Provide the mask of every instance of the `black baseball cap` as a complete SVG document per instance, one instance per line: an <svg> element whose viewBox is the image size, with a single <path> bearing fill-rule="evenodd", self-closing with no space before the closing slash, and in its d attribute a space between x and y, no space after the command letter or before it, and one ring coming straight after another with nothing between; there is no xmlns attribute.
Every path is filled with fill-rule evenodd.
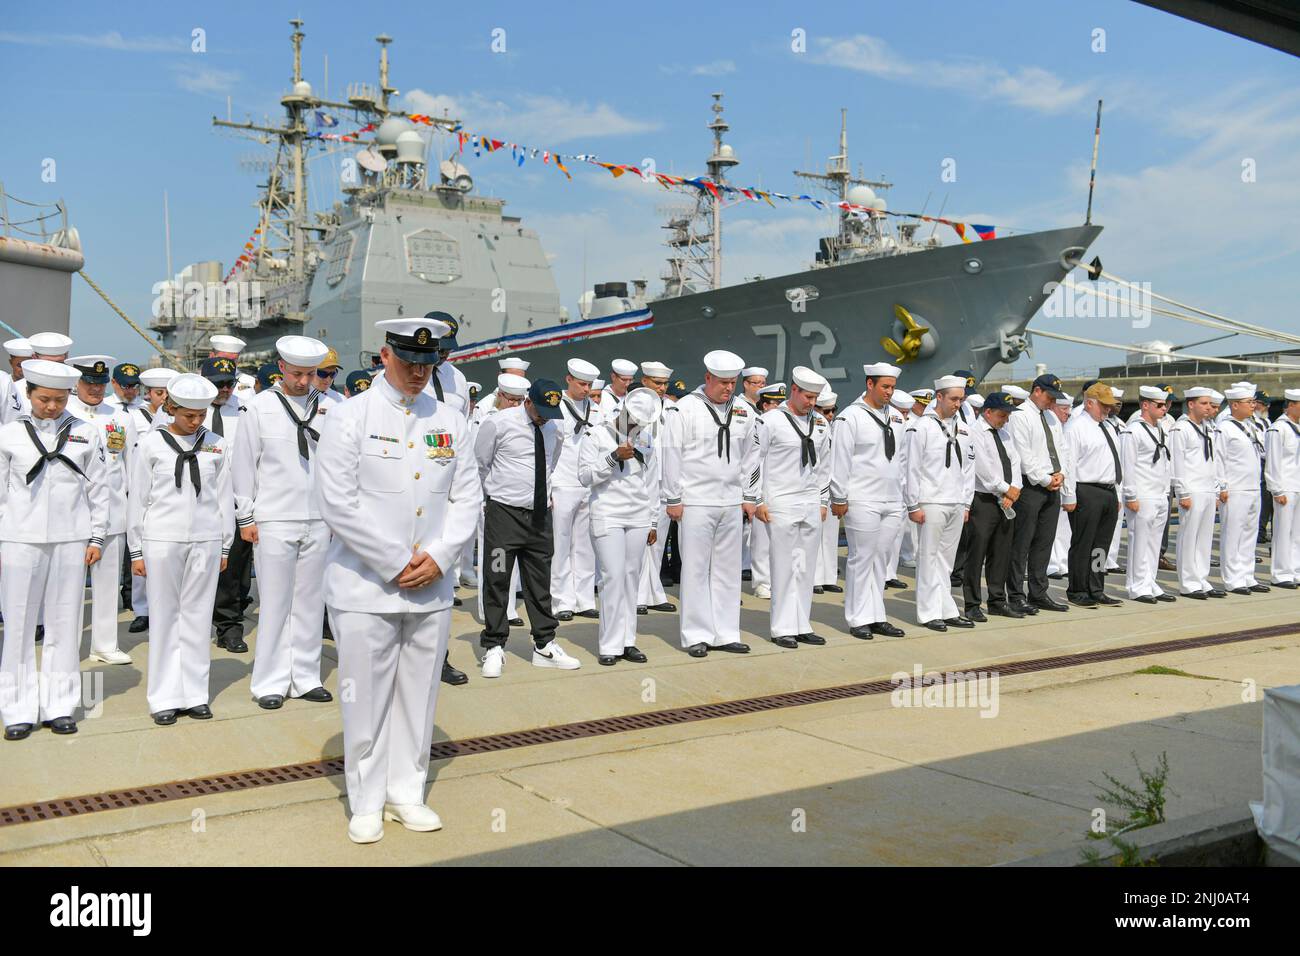
<svg viewBox="0 0 1300 956"><path fill-rule="evenodd" d="M977 392L975 376L972 370L955 370L952 374L966 379L965 394L969 396Z"/></svg>
<svg viewBox="0 0 1300 956"><path fill-rule="evenodd" d="M200 369L200 374L217 385L225 384L234 382L237 377L237 369L235 364L231 359L222 357L211 357L204 360Z"/></svg>
<svg viewBox="0 0 1300 956"><path fill-rule="evenodd" d="M562 392L559 385L550 379L540 379L531 383L527 396L541 418L546 419L559 419L562 414L560 403Z"/></svg>
<svg viewBox="0 0 1300 956"><path fill-rule="evenodd" d="M986 396L982 409L985 410L1012 410L1016 407L1007 393L1002 391L996 391Z"/></svg>
<svg viewBox="0 0 1300 956"><path fill-rule="evenodd" d="M345 381L345 387L349 396L354 395L371 387L372 379L368 372L361 370L357 370L348 374Z"/></svg>
<svg viewBox="0 0 1300 956"><path fill-rule="evenodd" d="M1031 384L1031 391L1035 388L1040 388L1047 392L1054 399L1060 399L1065 395L1058 377L1051 373L1046 373L1037 377Z"/></svg>
<svg viewBox="0 0 1300 956"><path fill-rule="evenodd" d="M456 337L459 330L459 320L445 312L433 311L425 314L426 319L441 321L450 327L449 333L441 337L439 345L443 350L460 348Z"/></svg>
<svg viewBox="0 0 1300 956"><path fill-rule="evenodd" d="M118 384L125 387L137 386L140 384L139 377L140 370L138 365L131 363L121 363L114 367L112 374L113 380Z"/></svg>
<svg viewBox="0 0 1300 956"><path fill-rule="evenodd" d="M266 363L257 370L256 376L259 383L264 388L268 388L273 387L276 382L280 381L283 377L283 373L280 369L278 363Z"/></svg>

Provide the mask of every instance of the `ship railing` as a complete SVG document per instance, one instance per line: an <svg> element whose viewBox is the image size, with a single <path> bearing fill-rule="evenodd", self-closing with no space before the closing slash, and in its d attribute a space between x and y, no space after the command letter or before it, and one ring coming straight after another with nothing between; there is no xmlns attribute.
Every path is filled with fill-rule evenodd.
<svg viewBox="0 0 1300 956"><path fill-rule="evenodd" d="M65 204L61 200L51 203L36 203L20 199L7 193L4 188L4 184L0 180L0 223L7 238L17 233L47 242L60 232L67 234L68 220ZM10 202L35 210L50 210L43 213L27 213L15 210L15 215L26 215L26 218L15 219L10 215ZM58 218L60 228L47 230L45 223L49 220ZM36 230L22 228L22 226L36 224Z"/></svg>

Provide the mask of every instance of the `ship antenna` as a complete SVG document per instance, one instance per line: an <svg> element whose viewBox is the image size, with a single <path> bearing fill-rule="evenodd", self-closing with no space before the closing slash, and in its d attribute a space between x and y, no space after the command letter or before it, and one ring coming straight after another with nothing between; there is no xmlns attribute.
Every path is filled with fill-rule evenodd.
<svg viewBox="0 0 1300 956"><path fill-rule="evenodd" d="M1088 198L1085 225L1091 225L1091 214L1098 157L1102 103L1100 98L1098 102L1092 157Z"/></svg>

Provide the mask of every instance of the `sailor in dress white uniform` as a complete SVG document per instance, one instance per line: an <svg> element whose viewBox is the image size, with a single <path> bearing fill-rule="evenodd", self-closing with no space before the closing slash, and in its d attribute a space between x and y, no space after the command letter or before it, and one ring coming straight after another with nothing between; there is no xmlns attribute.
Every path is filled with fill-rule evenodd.
<svg viewBox="0 0 1300 956"><path fill-rule="evenodd" d="M1300 522L1295 519L1300 506L1300 389L1287 389L1284 394L1286 402L1283 412L1266 431L1266 481L1268 493L1273 496L1274 506L1273 530L1271 550L1271 578L1274 585L1286 589L1296 589L1300 566Z"/></svg>
<svg viewBox="0 0 1300 956"><path fill-rule="evenodd" d="M581 482L578 473L579 451L583 439L605 416L588 398L590 384L599 376L597 367L581 359L572 359L567 364L566 389L560 400L562 416L555 422L562 448L552 479L554 551L551 570L551 592L555 617L561 621L571 620L575 616L597 618L595 591L596 583L596 556L593 550L589 507L590 489Z"/></svg>

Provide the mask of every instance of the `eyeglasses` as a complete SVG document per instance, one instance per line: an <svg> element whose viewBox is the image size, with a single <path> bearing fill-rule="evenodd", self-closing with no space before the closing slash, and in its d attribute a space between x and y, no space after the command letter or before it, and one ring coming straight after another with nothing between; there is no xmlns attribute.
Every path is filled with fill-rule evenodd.
<svg viewBox="0 0 1300 956"><path fill-rule="evenodd" d="M316 373L317 377L324 378L332 378L336 377L338 373L338 369L331 370L317 369Z"/></svg>

